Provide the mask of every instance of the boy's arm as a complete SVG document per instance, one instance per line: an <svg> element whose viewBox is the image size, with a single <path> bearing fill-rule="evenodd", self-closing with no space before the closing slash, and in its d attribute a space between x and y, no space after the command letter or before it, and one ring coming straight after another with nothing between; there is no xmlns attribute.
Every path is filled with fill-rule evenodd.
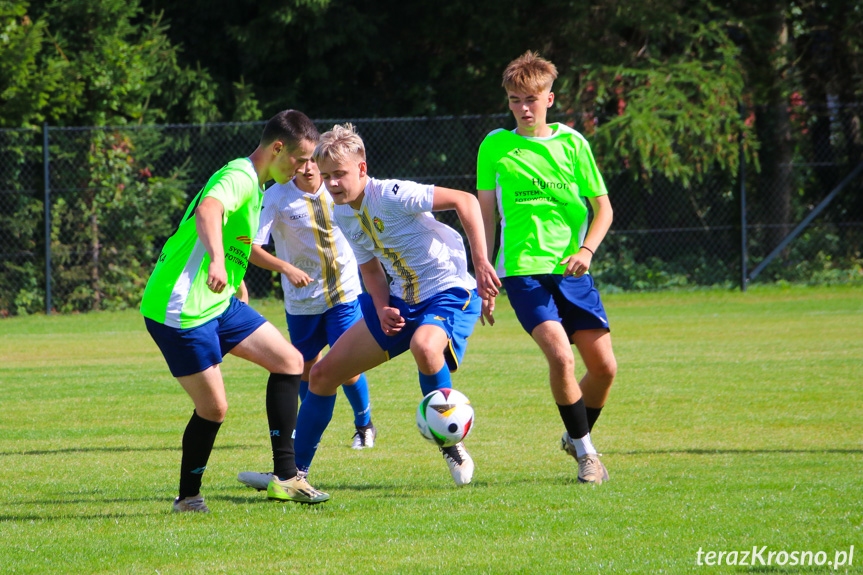
<svg viewBox="0 0 863 575"><path fill-rule="evenodd" d="M384 271L379 260L375 257L359 266L365 288L374 303L383 332L387 335L395 335L405 326L405 320L400 315L398 309L390 306L390 298L389 285Z"/></svg>
<svg viewBox="0 0 863 575"><path fill-rule="evenodd" d="M307 286L314 281L306 272L284 261L264 250L261 245L253 244L251 250L249 261L259 267L283 274L293 286L298 288Z"/></svg>
<svg viewBox="0 0 863 575"><path fill-rule="evenodd" d="M576 254L568 256L561 261L560 265L567 265L563 275L572 275L579 277L583 275L589 270L593 256L609 230L613 219L613 211L607 194L595 197L588 197L593 213L593 219L582 245Z"/></svg>
<svg viewBox="0 0 863 575"><path fill-rule="evenodd" d="M484 227L484 231L487 248L487 253L489 262L494 261L494 242L496 231L496 220L495 216L496 194L495 190L478 190L477 195ZM494 325L494 319L493 314L495 307L495 296L483 297L482 315L481 319L484 325L486 318L490 325Z"/></svg>
<svg viewBox="0 0 863 575"><path fill-rule="evenodd" d="M213 293L221 293L227 285L227 276L223 240L223 220L224 208L222 202L212 197L205 197L195 209L196 231L210 258L208 269L207 286Z"/></svg>
<svg viewBox="0 0 863 575"><path fill-rule="evenodd" d="M477 291L483 300L498 295L501 284L489 259L486 239L485 228L479 202L473 195L463 191L434 186L433 211L455 210L459 218L470 245L471 253L477 284Z"/></svg>
<svg viewBox="0 0 863 575"><path fill-rule="evenodd" d="M494 240L496 233L496 220L495 216L496 194L495 190L478 190L477 195L480 207L484 228L485 236L487 247L487 255L490 262L494 260Z"/></svg>

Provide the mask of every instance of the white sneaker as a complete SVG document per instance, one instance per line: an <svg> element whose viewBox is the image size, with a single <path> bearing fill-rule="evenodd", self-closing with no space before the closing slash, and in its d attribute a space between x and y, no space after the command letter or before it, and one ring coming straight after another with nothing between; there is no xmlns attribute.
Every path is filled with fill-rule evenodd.
<svg viewBox="0 0 863 575"><path fill-rule="evenodd" d="M249 487L253 488L259 491L266 491L274 473L243 472L242 472L237 475L238 481Z"/></svg>
<svg viewBox="0 0 863 575"><path fill-rule="evenodd" d="M473 460L465 448L462 441L454 446L439 448L450 470L453 479L458 487L464 485L471 483L473 473L475 468Z"/></svg>
<svg viewBox="0 0 863 575"><path fill-rule="evenodd" d="M366 448L372 448L374 445L377 433L375 426L371 422L369 425L361 427L356 427L356 431L353 437L351 449L360 450Z"/></svg>

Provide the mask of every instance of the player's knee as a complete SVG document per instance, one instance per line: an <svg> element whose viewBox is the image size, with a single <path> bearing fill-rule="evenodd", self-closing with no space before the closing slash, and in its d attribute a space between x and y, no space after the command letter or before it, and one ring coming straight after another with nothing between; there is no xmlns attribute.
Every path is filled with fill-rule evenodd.
<svg viewBox="0 0 863 575"><path fill-rule="evenodd" d="M228 407L227 401L220 401L204 406L196 406L195 411L200 417L209 421L220 423L225 419Z"/></svg>
<svg viewBox="0 0 863 575"><path fill-rule="evenodd" d="M547 360L551 371L569 373L573 371L575 367L575 359L570 350L566 349L559 352L555 351L546 355Z"/></svg>
<svg viewBox="0 0 863 575"><path fill-rule="evenodd" d="M299 374L304 372L304 361L301 353L294 347L288 344L285 348L279 355L279 365L273 366L272 372L276 373Z"/></svg>
<svg viewBox="0 0 863 575"><path fill-rule="evenodd" d="M609 388L612 384L617 372L617 364L615 358L610 359L602 362L591 370L591 375L602 385Z"/></svg>
<svg viewBox="0 0 863 575"><path fill-rule="evenodd" d="M441 357L441 351L427 341L419 341L415 338L411 343L410 348L419 369L425 373L433 373L438 370L433 369L440 363Z"/></svg>
<svg viewBox="0 0 863 575"><path fill-rule="evenodd" d="M330 394L338 388L344 382L337 380L335 372L330 367L326 361L321 361L314 365L311 369L309 376L309 389L316 394Z"/></svg>
<svg viewBox="0 0 863 575"><path fill-rule="evenodd" d="M305 363L302 354L295 348L291 345L290 352L286 359L290 371L285 373L304 373Z"/></svg>

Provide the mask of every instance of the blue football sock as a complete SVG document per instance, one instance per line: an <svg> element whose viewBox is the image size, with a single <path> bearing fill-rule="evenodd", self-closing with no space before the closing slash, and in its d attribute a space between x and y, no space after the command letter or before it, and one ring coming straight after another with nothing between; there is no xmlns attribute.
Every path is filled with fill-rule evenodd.
<svg viewBox="0 0 863 575"><path fill-rule="evenodd" d="M445 362L443 368L435 374L431 375L426 375L419 371L419 381L423 396L437 389L446 388L451 388L451 379L450 370Z"/></svg>
<svg viewBox="0 0 863 575"><path fill-rule="evenodd" d="M371 410L367 380L365 374L361 374L357 382L351 385L344 384L342 388L354 412L354 422L356 427L363 427L369 425Z"/></svg>
<svg viewBox="0 0 863 575"><path fill-rule="evenodd" d="M305 398L306 394L308 390L309 382L307 381L302 380L300 381L299 392L299 396L301 403Z"/></svg>
<svg viewBox="0 0 863 575"><path fill-rule="evenodd" d="M308 472L317 448L323 434L332 418L335 403L337 395L327 396L320 396L308 390L305 400L301 404L297 420L296 436L294 441L296 464L299 471Z"/></svg>

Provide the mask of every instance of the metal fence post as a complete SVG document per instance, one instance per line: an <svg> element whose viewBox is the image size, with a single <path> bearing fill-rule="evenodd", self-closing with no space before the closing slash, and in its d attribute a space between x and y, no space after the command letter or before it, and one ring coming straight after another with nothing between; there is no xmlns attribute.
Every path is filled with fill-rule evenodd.
<svg viewBox="0 0 863 575"><path fill-rule="evenodd" d="M741 226L741 291L745 292L747 288L747 277L748 273L747 262L748 258L747 241L747 219L746 196L746 164L744 146L745 137L742 131L739 138L739 160L740 194ZM745 112L742 103L739 106L742 121L745 121Z"/></svg>
<svg viewBox="0 0 863 575"><path fill-rule="evenodd" d="M49 139L49 127L46 121L43 125L43 153L44 185L45 239L46 279L46 315L50 315L52 307L52 295L51 290L52 282L51 259L51 219L50 196Z"/></svg>

